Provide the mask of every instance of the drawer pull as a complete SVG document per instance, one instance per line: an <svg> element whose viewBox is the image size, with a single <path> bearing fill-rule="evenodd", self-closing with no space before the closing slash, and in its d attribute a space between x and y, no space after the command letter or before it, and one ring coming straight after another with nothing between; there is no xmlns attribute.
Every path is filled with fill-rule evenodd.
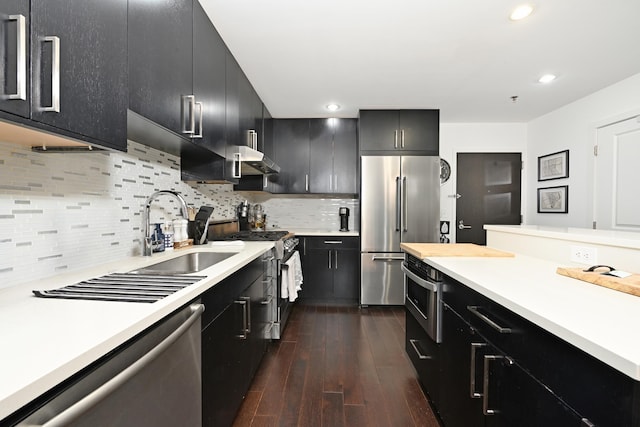
<svg viewBox="0 0 640 427"><path fill-rule="evenodd" d="M476 391L476 369L477 349L484 347L488 344L485 343L471 343L470 371L470 398L481 398L483 394Z"/></svg>
<svg viewBox="0 0 640 427"><path fill-rule="evenodd" d="M507 365L513 365L514 363L512 359L508 357L500 355L484 355L483 387L482 406L484 415L494 415L500 412L498 409L489 409L489 397L490 365L492 361L505 359Z"/></svg>
<svg viewBox="0 0 640 427"><path fill-rule="evenodd" d="M419 359L422 360L431 359L431 357L426 355L422 354L418 348L416 343L419 341L411 338L409 341L414 350L418 356Z"/></svg>
<svg viewBox="0 0 640 427"><path fill-rule="evenodd" d="M344 242L340 240L326 240L325 239L324 244L341 244Z"/></svg>
<svg viewBox="0 0 640 427"><path fill-rule="evenodd" d="M485 315L479 312L480 306L467 306L468 310L501 334L506 334L514 332L511 328L505 327L499 325L495 322Z"/></svg>
<svg viewBox="0 0 640 427"><path fill-rule="evenodd" d="M261 302L262 305L270 305L273 300L274 296L272 295L268 295L266 299Z"/></svg>

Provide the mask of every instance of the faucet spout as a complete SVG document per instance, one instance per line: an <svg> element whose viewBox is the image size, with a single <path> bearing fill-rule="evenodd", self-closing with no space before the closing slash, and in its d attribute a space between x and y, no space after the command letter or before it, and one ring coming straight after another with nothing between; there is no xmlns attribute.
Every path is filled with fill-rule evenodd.
<svg viewBox="0 0 640 427"><path fill-rule="evenodd" d="M150 207L154 199L161 195L169 195L174 197L179 202L181 214L183 218L188 220L188 211L186 202L180 194L176 192L168 190L159 190L161 191L154 192L147 200L145 205L143 231L144 235L143 246L143 256L152 256L152 241L150 227Z"/></svg>

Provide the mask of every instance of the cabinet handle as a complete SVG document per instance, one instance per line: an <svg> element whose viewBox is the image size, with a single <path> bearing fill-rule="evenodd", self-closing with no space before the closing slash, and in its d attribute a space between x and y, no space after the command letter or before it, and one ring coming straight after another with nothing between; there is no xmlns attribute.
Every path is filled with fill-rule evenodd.
<svg viewBox="0 0 640 427"><path fill-rule="evenodd" d="M411 338L409 341L414 350L418 356L419 359L422 360L431 359L431 357L426 355L422 354L418 348L416 343L419 341Z"/></svg>
<svg viewBox="0 0 640 427"><path fill-rule="evenodd" d="M182 99L181 112L182 116L183 126L182 133L192 135L195 133L195 95L182 95Z"/></svg>
<svg viewBox="0 0 640 427"><path fill-rule="evenodd" d="M333 191L333 176L331 173L329 176L329 191Z"/></svg>
<svg viewBox="0 0 640 427"><path fill-rule="evenodd" d="M331 255L331 251L327 251L328 255L328 269L332 269Z"/></svg>
<svg viewBox="0 0 640 427"><path fill-rule="evenodd" d="M402 189L403 211L403 231L407 232L408 230L408 225L407 227L408 219L408 208L407 185L407 180L406 176L402 178Z"/></svg>
<svg viewBox="0 0 640 427"><path fill-rule="evenodd" d="M470 372L470 398L478 398L482 397L482 393L476 392L476 359L477 349L481 348L486 346L486 343L471 343Z"/></svg>
<svg viewBox="0 0 640 427"><path fill-rule="evenodd" d="M326 240L325 239L324 244L341 244L344 242L342 241L336 241L338 240L334 241Z"/></svg>
<svg viewBox="0 0 640 427"><path fill-rule="evenodd" d="M263 188L266 189L268 185L268 175L264 174L266 175L263 175Z"/></svg>
<svg viewBox="0 0 640 427"><path fill-rule="evenodd" d="M273 300L273 295L267 295L267 298L260 303L263 305L269 305Z"/></svg>
<svg viewBox="0 0 640 427"><path fill-rule="evenodd" d="M305 191L308 192L309 192L309 175L307 174L305 174Z"/></svg>
<svg viewBox="0 0 640 427"><path fill-rule="evenodd" d="M191 138L203 138L203 103L201 102L195 102L194 104L196 108L195 108L198 112L198 132L193 134Z"/></svg>
<svg viewBox="0 0 640 427"><path fill-rule="evenodd" d="M41 111L46 112L53 112L60 113L60 40L58 36L46 36L42 38L42 43L52 42L52 56L51 79L51 106L45 106L41 107Z"/></svg>
<svg viewBox="0 0 640 427"><path fill-rule="evenodd" d="M479 312L480 306L467 306L468 310L501 334L506 334L514 332L511 328L506 327L502 327L485 315Z"/></svg>
<svg viewBox="0 0 640 427"><path fill-rule="evenodd" d="M338 192L338 176L336 173L334 176L334 192Z"/></svg>
<svg viewBox="0 0 640 427"><path fill-rule="evenodd" d="M26 19L24 15L20 14L16 15L9 15L8 20L11 21L16 21L17 25L16 34L16 53L17 57L16 66L16 93L12 94L8 94L8 99L17 100L26 100L26 85L27 81L26 60L26 52L27 48L26 41Z"/></svg>
<svg viewBox="0 0 640 427"><path fill-rule="evenodd" d="M251 331L251 303L250 305L251 300L249 296L243 296L239 299L246 301L246 310L247 314L246 329L245 329L247 334L252 332Z"/></svg>
<svg viewBox="0 0 640 427"><path fill-rule="evenodd" d="M490 378L489 374L491 362L495 360L500 360L505 359L509 365L513 365L513 360L508 357L500 355L485 355L484 358L483 386L483 392L482 401L483 411L484 415L494 415L500 412L498 409L489 409L489 384Z"/></svg>
<svg viewBox="0 0 640 427"><path fill-rule="evenodd" d="M335 255L335 268L337 271L338 267L338 251L336 250L334 251Z"/></svg>
<svg viewBox="0 0 640 427"><path fill-rule="evenodd" d="M233 178L240 178L242 177L241 170L241 154L239 153L233 153L232 179Z"/></svg>
<svg viewBox="0 0 640 427"><path fill-rule="evenodd" d="M394 132L394 149L397 149L398 147L398 132L396 129Z"/></svg>
<svg viewBox="0 0 640 427"><path fill-rule="evenodd" d="M241 330L241 334L235 336L238 338L241 339L247 339L247 332L248 334L247 327L248 322L247 309L247 301L241 298L242 299L234 301L234 303L242 306L243 314L243 322Z"/></svg>
<svg viewBox="0 0 640 427"><path fill-rule="evenodd" d="M401 131L401 148L405 149L405 132L403 128Z"/></svg>

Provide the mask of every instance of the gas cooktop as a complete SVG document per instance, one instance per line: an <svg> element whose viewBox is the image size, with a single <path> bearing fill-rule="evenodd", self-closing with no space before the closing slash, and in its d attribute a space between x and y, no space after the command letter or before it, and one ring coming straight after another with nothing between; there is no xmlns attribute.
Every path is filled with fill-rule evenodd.
<svg viewBox="0 0 640 427"><path fill-rule="evenodd" d="M290 233L287 231L240 231L225 236L220 238L222 240L234 240L257 241L275 241L280 240Z"/></svg>

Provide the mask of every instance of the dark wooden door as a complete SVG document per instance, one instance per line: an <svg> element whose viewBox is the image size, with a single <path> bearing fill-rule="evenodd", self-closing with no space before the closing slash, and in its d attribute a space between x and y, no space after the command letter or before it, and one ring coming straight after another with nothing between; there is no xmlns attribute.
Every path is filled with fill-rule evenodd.
<svg viewBox="0 0 640 427"><path fill-rule="evenodd" d="M275 161L282 169L275 179L277 183L279 193L307 193L309 189L309 119L279 119L274 121Z"/></svg>
<svg viewBox="0 0 640 427"><path fill-rule="evenodd" d="M333 192L334 169L333 166L333 143L334 136L333 119L311 119L309 129L309 148L310 152L309 157L309 192L314 193L329 193Z"/></svg>
<svg viewBox="0 0 640 427"><path fill-rule="evenodd" d="M0 7L0 14L4 18L0 22L0 33L3 41L0 45L0 80L2 87L0 94L0 110L28 118L30 113L30 81L29 77L30 51L30 0L5 0ZM10 15L19 16L18 18L8 19ZM24 34L24 44L22 44L22 38L20 34ZM19 67L20 61L24 61L24 65Z"/></svg>
<svg viewBox="0 0 640 427"><path fill-rule="evenodd" d="M73 13L69 13L69 2L64 0L31 0L31 19L32 99L31 118L36 121L102 141L104 145L122 150L126 148L127 70L127 0L90 0L73 3ZM56 88L52 83L52 73L59 68L59 97L55 96ZM59 65L54 64L53 58L59 45ZM59 102L59 112L47 111ZM44 39L53 35L56 39Z"/></svg>
<svg viewBox="0 0 640 427"><path fill-rule="evenodd" d="M521 153L458 153L457 158L457 187L456 220L454 225L456 229L456 243L474 243L482 245L486 245L486 233L482 226L486 224L521 224Z"/></svg>
<svg viewBox="0 0 640 427"><path fill-rule="evenodd" d="M226 145L225 138L225 111L224 107L226 92L225 86L226 62L226 46L200 4L195 0L194 5L194 48L193 91L197 102L202 102L202 138L194 138L192 142L202 145L224 158Z"/></svg>
<svg viewBox="0 0 640 427"><path fill-rule="evenodd" d="M193 93L193 0L161 0L150 2L146 0L129 0L128 29L129 53L129 108L139 114L188 139L189 136L183 133L185 123L182 115L183 101L182 97ZM98 3L112 3L101 0L94 0ZM111 32L115 32L114 28L106 28ZM65 9L60 7L61 13L65 13ZM125 31L122 36L127 36Z"/></svg>
<svg viewBox="0 0 640 427"><path fill-rule="evenodd" d="M357 193L357 166L358 162L357 139L357 119L334 119L334 125L333 162L333 171L334 175L333 184L333 192L343 194L353 194Z"/></svg>

